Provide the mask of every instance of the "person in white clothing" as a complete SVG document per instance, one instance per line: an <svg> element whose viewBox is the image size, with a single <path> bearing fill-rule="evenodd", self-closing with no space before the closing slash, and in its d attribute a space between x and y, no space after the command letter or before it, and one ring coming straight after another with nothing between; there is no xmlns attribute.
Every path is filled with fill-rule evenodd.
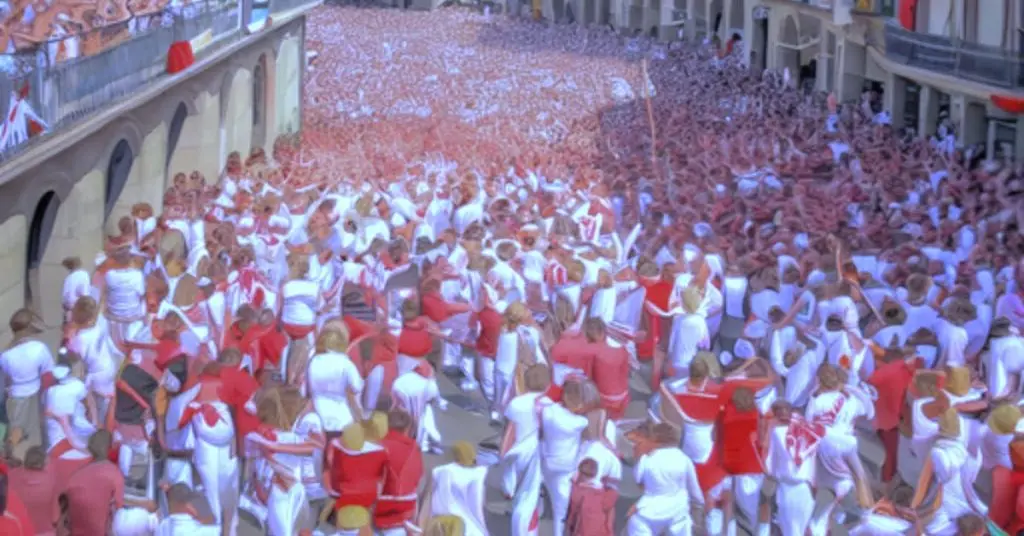
<svg viewBox="0 0 1024 536"><path fill-rule="evenodd" d="M8 419L8 434L15 429L21 430L21 441L15 446L16 452L20 455L31 446L42 446L42 432L40 391L42 376L52 371L54 364L54 358L47 345L34 337L43 331L32 324L35 316L29 309L20 309L12 315L9 324L13 339L4 352L0 353L0 367L5 377L7 388L6 408Z"/></svg>
<svg viewBox="0 0 1024 536"><path fill-rule="evenodd" d="M552 504L555 536L562 536L566 527L563 521L568 510L573 476L578 466L582 433L589 423L588 419L583 415L587 410L584 399L584 390L581 382L568 382L563 389L563 404L551 404L542 406L539 410L540 416L540 439L541 469L544 487Z"/></svg>
<svg viewBox="0 0 1024 536"><path fill-rule="evenodd" d="M107 320L99 312L99 307L92 297L86 296L79 299L72 309L71 321L77 328L67 342L67 349L78 354L86 366L85 383L94 400L99 415L105 415L110 401L114 396L117 371L125 355L115 344L110 334Z"/></svg>
<svg viewBox="0 0 1024 536"><path fill-rule="evenodd" d="M201 498L185 483L175 483L165 490L168 504L168 514L158 525L154 536L221 536L221 530L213 516L201 517L194 503Z"/></svg>
<svg viewBox="0 0 1024 536"><path fill-rule="evenodd" d="M427 486L428 495L423 502L423 508L428 508L430 517L435 518L442 516L457 516L463 520L463 536L487 536L488 532L484 515L486 466L478 466L475 449L466 441L457 441L452 448L453 462L436 467L430 474L430 481Z"/></svg>
<svg viewBox="0 0 1024 536"><path fill-rule="evenodd" d="M544 365L533 365L523 374L526 392L511 399L505 408L506 427L501 447L503 472L502 487L504 494L513 500L511 534L530 534L533 520L539 509L541 482L541 466L539 448L540 412L541 408L554 404L545 394L550 384L550 369Z"/></svg>
<svg viewBox="0 0 1024 536"><path fill-rule="evenodd" d="M96 429L96 408L92 400L88 395L85 384L80 380L70 375L70 367L64 363L55 367L52 373L57 383L45 391L45 418L48 444L47 452L54 451L60 443L65 442L59 448L60 455L67 449L85 452L89 438ZM88 415L94 416L91 420Z"/></svg>
<svg viewBox="0 0 1024 536"><path fill-rule="evenodd" d="M678 446L680 441L677 433L668 423L661 423L652 427L651 433L654 446L652 451L641 454L634 471L635 478L643 491L643 495L629 512L627 528L629 536L690 536L693 532L693 518L702 518L705 499L699 484L693 463Z"/></svg>
<svg viewBox="0 0 1024 536"><path fill-rule="evenodd" d="M92 291L92 285L90 277L87 271L82 268L82 262L80 258L76 257L69 257L62 260L62 265L69 271L64 281L62 291L62 304L64 312L64 321L67 322L70 318L71 310L79 298L90 295Z"/></svg>
<svg viewBox="0 0 1024 536"><path fill-rule="evenodd" d="M402 409L411 415L415 424L416 430L415 438L423 452L440 453L441 434L437 427L434 411L434 404L438 405L440 409L444 409L446 405L441 397L433 369L424 361L412 371L399 374L392 387L391 396L395 407Z"/></svg>
<svg viewBox="0 0 1024 536"><path fill-rule="evenodd" d="M348 333L342 324L334 328L325 330L317 339L317 354L310 359L307 370L305 383L306 395L312 399L313 406L322 419L325 430L329 432L340 432L351 423L362 417L362 411L359 402L364 386L364 381L355 365L345 352L348 346Z"/></svg>
<svg viewBox="0 0 1024 536"><path fill-rule="evenodd" d="M788 401L780 400L774 403L772 409L772 425L769 430L768 449L765 462L767 475L776 482L775 503L777 510L777 524L783 536L805 536L809 527L814 508L814 481L817 443L813 439L813 435L803 433L813 431L799 415L794 415L792 406Z"/></svg>

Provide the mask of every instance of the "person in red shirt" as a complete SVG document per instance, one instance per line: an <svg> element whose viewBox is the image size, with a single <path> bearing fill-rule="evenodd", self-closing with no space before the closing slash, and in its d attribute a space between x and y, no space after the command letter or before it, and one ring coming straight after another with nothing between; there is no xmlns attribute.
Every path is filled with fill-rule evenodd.
<svg viewBox="0 0 1024 536"><path fill-rule="evenodd" d="M448 337L455 340L451 342L444 342L442 350L443 354L442 364L447 369L455 369L461 364L462 346L459 342L469 337L471 324L472 304L460 302L449 302L441 295L440 288L441 283L439 279L430 276L422 284L421 306L423 314L442 329L449 331Z"/></svg>
<svg viewBox="0 0 1024 536"><path fill-rule="evenodd" d="M900 417L908 390L918 369L923 367L923 361L917 358L907 358L907 354L900 349L892 348L886 350L884 355L867 381L880 393L885 393L885 396L879 396L875 402L875 422L876 430L885 450L885 459L881 471L882 483L889 484L895 475L898 461L899 429Z"/></svg>
<svg viewBox="0 0 1024 536"><path fill-rule="evenodd" d="M386 323L377 324L361 320L350 315L345 315L341 318L348 331L350 339L349 350L349 355L360 369L363 376L367 377L376 366L394 362L397 356L398 340L387 328Z"/></svg>
<svg viewBox="0 0 1024 536"><path fill-rule="evenodd" d="M373 513L375 526L378 531L401 528L412 522L416 514L417 489L424 472L422 455L413 436L412 419L409 414L401 410L392 410L388 415L388 433L379 443L387 453L388 463L380 496Z"/></svg>
<svg viewBox="0 0 1024 536"><path fill-rule="evenodd" d="M265 309L260 313L258 333L253 333L257 338L256 344L259 361L253 363L254 368L253 372L256 377L260 377L271 369L279 369L283 355L290 340L280 327L276 325L276 316L273 310ZM285 371L279 371L283 376Z"/></svg>
<svg viewBox="0 0 1024 536"><path fill-rule="evenodd" d="M483 390L485 398L491 401L490 417L493 422L501 419L498 410L500 403L494 393L494 366L499 342L504 322L503 316L506 305L498 299L496 291L485 283L481 285L483 289L483 307L477 314L478 334L474 349L478 358L473 376L475 376ZM477 381L464 381L461 387L467 391L475 389L477 385Z"/></svg>
<svg viewBox="0 0 1024 536"><path fill-rule="evenodd" d="M583 375L587 377L593 377L594 352L596 348L592 346L589 331L585 328L590 325L592 319L588 319L583 332L576 330L568 329L563 332L556 343L551 347L550 352L552 364L552 381L548 391L548 397L557 402L561 400L563 385L567 378L576 375Z"/></svg>
<svg viewBox="0 0 1024 536"><path fill-rule="evenodd" d="M26 452L24 462L21 466L10 467L9 481L12 488L18 490L18 494L26 510L30 514L32 523L38 530L38 535L55 535L55 525L60 513L58 498L58 490L55 471L46 464L46 453L41 446L32 446Z"/></svg>
<svg viewBox="0 0 1024 536"><path fill-rule="evenodd" d="M344 429L340 438L333 439L328 443L323 478L324 489L335 498L334 512L346 506L357 506L369 509L378 499L378 491L389 469L389 461L387 452L383 447L366 441L364 426L360 423L352 423Z"/></svg>
<svg viewBox="0 0 1024 536"><path fill-rule="evenodd" d="M594 481L598 474L598 464L593 458L586 458L580 462L570 496L570 501L566 518L564 535L569 536L610 536L614 535L615 505L618 499L618 493L616 489Z"/></svg>
<svg viewBox="0 0 1024 536"><path fill-rule="evenodd" d="M725 471L732 481L732 507L724 511L724 525L730 533L735 532L729 525L735 522L735 512L737 508L750 520L758 520L758 506L764 473L763 458L760 446L764 422L755 401L754 380L735 380L724 382L720 397L723 408L721 419L719 444L722 450L722 464Z"/></svg>
<svg viewBox="0 0 1024 536"><path fill-rule="evenodd" d="M629 383L630 369L629 352L621 345L613 346L608 342L606 325L603 320L596 318L590 318L585 322L584 327L588 342L593 354L593 367L590 376L594 382L601 396L602 407L606 410L610 419L615 420L623 418L630 401Z"/></svg>
<svg viewBox="0 0 1024 536"><path fill-rule="evenodd" d="M9 476L9 467L0 461L0 534L7 536L36 536L36 530L28 511L25 506L19 498L18 494L13 491Z"/></svg>
<svg viewBox="0 0 1024 536"><path fill-rule="evenodd" d="M268 327L262 326L258 323L258 316L255 310L250 306L246 304L239 307L230 326L225 334L224 349L232 348L238 350L242 356L248 355L251 359L254 370L256 366L262 362L259 341L269 330L273 329L273 325Z"/></svg>
<svg viewBox="0 0 1024 536"><path fill-rule="evenodd" d="M420 314L420 308L415 299L406 299L402 304L402 313L403 323L401 331L398 337L398 346L397 350L400 374L416 368L427 356L433 349L433 339L431 322Z"/></svg>
<svg viewBox="0 0 1024 536"><path fill-rule="evenodd" d="M662 320L660 316L647 310L646 304L652 305L663 311L667 311L674 286L675 272L673 265L666 265L658 279L658 267L653 263L649 262L639 265L637 271L640 285L646 288L644 319L647 335L645 339L637 343L637 356L643 368L650 368L650 379L653 392L660 388L662 363L664 359L663 352L658 352L667 342L663 336Z"/></svg>

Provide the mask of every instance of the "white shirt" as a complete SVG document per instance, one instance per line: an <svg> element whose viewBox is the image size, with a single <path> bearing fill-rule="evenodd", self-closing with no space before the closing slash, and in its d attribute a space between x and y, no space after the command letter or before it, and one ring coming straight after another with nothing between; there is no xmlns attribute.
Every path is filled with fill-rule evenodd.
<svg viewBox="0 0 1024 536"><path fill-rule="evenodd" d="M308 394L312 399L315 409L323 421L324 430L339 431L352 422L353 418L347 395L348 391L352 391L355 399L358 399L364 387L363 379L349 357L345 353L329 352L315 355L310 361L307 370Z"/></svg>
<svg viewBox="0 0 1024 536"><path fill-rule="evenodd" d="M509 423L513 425L515 429L516 441L526 438L537 433L539 426L537 400L545 393L532 392L517 396L510 400L505 409L505 416Z"/></svg>
<svg viewBox="0 0 1024 536"><path fill-rule="evenodd" d="M305 326L315 324L320 296L320 286L315 282L301 279L289 281L282 286L282 313L281 318L284 323Z"/></svg>
<svg viewBox="0 0 1024 536"><path fill-rule="evenodd" d="M90 278L87 272L81 268L70 273L64 280L62 292L62 303L66 310L73 307L79 298L90 295L92 286Z"/></svg>
<svg viewBox="0 0 1024 536"><path fill-rule="evenodd" d="M801 464L797 465L787 446L788 426L774 426L770 433L768 453L766 459L766 468L768 474L782 483L791 484L802 482L814 482L816 462L813 453L801 460Z"/></svg>
<svg viewBox="0 0 1024 536"><path fill-rule="evenodd" d="M108 270L105 275L107 310L117 320L129 321L145 315L145 277L142 271L134 268Z"/></svg>
<svg viewBox="0 0 1024 536"><path fill-rule="evenodd" d="M171 514L161 521L158 526L154 536L220 536L221 530L219 526L215 525L202 525L195 518L188 514Z"/></svg>
<svg viewBox="0 0 1024 536"><path fill-rule="evenodd" d="M695 501L699 504L704 504L704 496L698 481L693 463L679 448L659 448L640 458L634 470L635 480L643 487L644 493L636 504L638 514L650 519L674 519L680 517L689 518L690 502Z"/></svg>
<svg viewBox="0 0 1024 536"><path fill-rule="evenodd" d="M542 466L550 471L569 472L574 471L577 467L579 451L581 446L581 434L588 424L587 418L573 413L561 405L554 404L545 406L541 414L541 421L543 429L541 443L541 452Z"/></svg>
<svg viewBox="0 0 1024 536"><path fill-rule="evenodd" d="M41 342L34 340L25 340L0 354L0 367L9 379L8 395L13 398L23 398L31 396L37 393L41 387L40 379L43 374L51 371L54 365L54 359L48 347Z"/></svg>
<svg viewBox="0 0 1024 536"><path fill-rule="evenodd" d="M95 429L86 417L84 401L88 393L85 384L76 378L68 377L59 383L50 387L46 392L46 407L47 411L57 417L67 417L71 428L78 437L72 438L72 444L79 448L84 447L89 436ZM52 418L46 418L46 424L49 446L51 448L66 437L63 426L56 420Z"/></svg>

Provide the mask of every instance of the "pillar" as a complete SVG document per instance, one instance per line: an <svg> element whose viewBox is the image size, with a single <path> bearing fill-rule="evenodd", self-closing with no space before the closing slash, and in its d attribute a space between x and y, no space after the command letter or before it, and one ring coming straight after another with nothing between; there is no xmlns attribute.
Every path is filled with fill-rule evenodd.
<svg viewBox="0 0 1024 536"><path fill-rule="evenodd" d="M987 124L986 111L984 105L973 102L965 102L962 107L964 116L962 120L963 130L960 142L965 145L972 145L980 143L988 144L990 128Z"/></svg>
<svg viewBox="0 0 1024 536"><path fill-rule="evenodd" d="M906 107L906 79L900 76L890 73L886 82L886 90L884 96L884 108L889 111L891 116L891 124L894 129L899 129L904 127Z"/></svg>
<svg viewBox="0 0 1024 536"><path fill-rule="evenodd" d="M744 24L743 28L744 34L744 50L742 59L744 67L749 69L751 66L755 35L754 28L753 9L744 2Z"/></svg>
<svg viewBox="0 0 1024 536"><path fill-rule="evenodd" d="M775 44L777 40L776 37L779 30L779 18L778 9L774 9L768 13L767 26L768 38L766 41L764 53L765 55L765 64L767 69L778 69L778 46Z"/></svg>
<svg viewBox="0 0 1024 536"><path fill-rule="evenodd" d="M990 120L987 121L986 144L986 154L990 159L995 157L995 146L997 126L995 121Z"/></svg>
<svg viewBox="0 0 1024 536"><path fill-rule="evenodd" d="M723 45L728 42L731 36L731 12L732 4L731 0L723 0L723 4L722 21L719 27L719 37Z"/></svg>
<svg viewBox="0 0 1024 536"><path fill-rule="evenodd" d="M1016 124L1016 128L1014 150L1014 158L1017 159L1021 158L1021 155L1024 155L1024 117L1018 117Z"/></svg>
<svg viewBox="0 0 1024 536"><path fill-rule="evenodd" d="M828 93L832 88L828 88L828 78L827 74L829 62L827 58L828 52L827 48L829 40L830 31L823 28L822 33L818 47L818 52L816 56L816 90Z"/></svg>
<svg viewBox="0 0 1024 536"><path fill-rule="evenodd" d="M932 136L936 131L939 109L938 96L935 89L930 86L922 85L920 95L920 102L918 132L920 136Z"/></svg>

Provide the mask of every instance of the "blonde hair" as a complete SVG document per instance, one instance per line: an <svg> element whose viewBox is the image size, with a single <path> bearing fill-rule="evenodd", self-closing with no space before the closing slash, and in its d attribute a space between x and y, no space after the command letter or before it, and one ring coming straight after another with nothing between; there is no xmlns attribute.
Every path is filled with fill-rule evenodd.
<svg viewBox="0 0 1024 536"><path fill-rule="evenodd" d="M516 302L509 305L506 309L504 315L505 326L507 330L512 330L527 322L531 315L525 305L520 302Z"/></svg>
<svg viewBox="0 0 1024 536"><path fill-rule="evenodd" d="M297 388L289 386L279 386L268 390L261 396L257 405L257 416L262 423L279 430L290 430L304 408L306 401Z"/></svg>
<svg viewBox="0 0 1024 536"><path fill-rule="evenodd" d="M319 353L325 353L329 351L345 353L348 349L349 341L349 335L347 327L342 324L322 331L316 342L316 351Z"/></svg>
<svg viewBox="0 0 1024 536"><path fill-rule="evenodd" d="M342 507L337 511L335 520L336 528L344 530L352 530L361 529L370 525L370 513L366 508L359 506L353 506L352 505Z"/></svg>
<svg viewBox="0 0 1024 536"><path fill-rule="evenodd" d="M682 302L684 310L688 313L692 314L696 312L700 306L703 299L701 290L695 286L689 286L682 292Z"/></svg>
<svg viewBox="0 0 1024 536"><path fill-rule="evenodd" d="M468 441L457 441L451 448L453 460L458 464L464 467L475 467L477 454L475 448Z"/></svg>
<svg viewBox="0 0 1024 536"><path fill-rule="evenodd" d="M464 536L465 532L465 523L461 517L454 515L445 515L432 517L425 528L424 536Z"/></svg>
<svg viewBox="0 0 1024 536"><path fill-rule="evenodd" d="M350 423L343 431L341 437L341 444L347 449L353 451L358 451L362 449L366 441L366 436L365 431L361 423Z"/></svg>
<svg viewBox="0 0 1024 536"><path fill-rule="evenodd" d="M289 276L293 279L301 279L306 277L310 269L310 263L308 255L298 254L289 255L287 262L289 270Z"/></svg>
<svg viewBox="0 0 1024 536"><path fill-rule="evenodd" d="M370 419L364 422L365 434L367 440L372 441L379 441L387 435L389 429L388 414L380 411L374 411L371 416Z"/></svg>

